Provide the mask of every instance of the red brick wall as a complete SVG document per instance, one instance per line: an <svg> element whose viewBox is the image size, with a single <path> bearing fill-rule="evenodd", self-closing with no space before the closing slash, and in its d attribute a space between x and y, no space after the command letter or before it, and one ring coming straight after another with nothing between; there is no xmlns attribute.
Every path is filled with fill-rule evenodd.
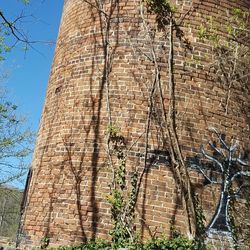
<svg viewBox="0 0 250 250"><path fill-rule="evenodd" d="M106 238L111 227L110 208L106 198L110 190L109 186L112 179L112 171L108 165L106 135L108 122L107 101L107 86L102 80L104 65L104 55L102 38L104 27L97 9L82 0L66 0L65 4L43 112L33 159L32 168L33 173L29 189L27 202L23 217L23 244L38 245L41 238L48 236L52 245L63 245L76 244L86 239L98 237ZM239 91L234 91L229 106L229 112L227 116L223 107L226 93L225 89L220 87L212 73L205 67L198 66L212 61L212 47L199 41L197 33L201 23L205 21L208 15L212 15L215 19L225 23L226 11L238 6L243 8L250 7L249 1L215 0L177 1L180 12L187 13L182 29L193 48L193 53L184 48L184 44L176 38L174 48L174 72L176 91L176 115L179 140L185 156L195 156L199 150L200 144L205 143L210 135L207 128L213 126L226 133L229 137L233 136L239 138L246 145L249 134L249 126L246 113L241 110L248 105L248 95ZM148 112L148 100L153 77L154 66L144 55L150 55L150 45L145 34L140 16L139 2L127 0L121 1L115 9L110 22L109 43L109 51L113 56L112 67L109 77L110 106L112 121L120 130L125 139L128 151L127 162L127 173L143 167L143 156L145 152L145 130ZM175 218L176 228L187 234L187 217L172 173L168 164L154 163L144 175L139 199L136 208L137 229L145 237L153 236L170 232L171 221ZM156 35L154 44L161 68L161 78L166 105L168 105L167 40L160 30ZM166 151L160 131L159 122L156 115L152 117L149 135L149 151ZM216 203L217 192L212 188L202 189L200 186L198 192L203 194L201 200L205 210L210 212ZM195 62L189 67L185 62L192 60L194 54L201 58L199 63ZM153 26L155 18L146 14L147 21ZM201 177L198 173L192 172L193 179L196 183ZM159 111L156 96L155 113ZM105 11L109 11L109 6L105 4ZM195 7L190 11L190 6Z"/></svg>

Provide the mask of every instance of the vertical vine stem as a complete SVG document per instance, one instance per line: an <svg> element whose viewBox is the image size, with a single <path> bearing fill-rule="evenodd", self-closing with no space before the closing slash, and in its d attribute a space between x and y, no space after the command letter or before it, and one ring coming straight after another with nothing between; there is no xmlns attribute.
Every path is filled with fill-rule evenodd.
<svg viewBox="0 0 250 250"><path fill-rule="evenodd" d="M135 196L135 200L134 207L137 201L141 185L144 174L147 168L148 147L149 141L149 136L151 119L153 107L154 97L155 91L158 75L156 74L154 74L154 78L152 83L150 87L150 93L148 99L148 107L147 118L145 128L145 144L144 155L143 168L141 172L137 181ZM149 37L149 40L152 48L153 45L151 39L149 32L147 28L147 25L145 21L144 14L144 8L143 3L144 2L140 1L140 14L142 21L144 29ZM153 58L153 61L156 61L156 58Z"/></svg>
<svg viewBox="0 0 250 250"><path fill-rule="evenodd" d="M182 191L184 194L184 199L185 201L189 224L189 230L191 235L196 235L196 228L195 211L194 204L192 196L191 183L188 171L181 151L175 126L176 126L175 121L175 92L173 64L174 54L174 42L173 35L174 29L173 14L170 10L169 17L169 43L168 64L169 84L168 88L169 94L169 103L168 122L170 129L168 132L168 136L173 138L175 146L175 153L178 157L176 167L178 170L178 175Z"/></svg>
<svg viewBox="0 0 250 250"><path fill-rule="evenodd" d="M187 211L189 224L189 230L191 235L195 235L196 231L195 214L194 205L191 192L191 184L189 176L185 162L179 145L177 133L175 127L175 106L174 73L173 67L174 53L174 43L173 39L174 31L174 25L173 14L168 7L164 15L164 19L168 15L168 29L165 29L165 23L163 22L161 26L163 26L165 32L168 31L169 51L167 60L168 66L169 84L168 82L169 103L169 108L167 116L165 111L163 94L161 86L160 73L160 68L157 61L157 57L154 43L153 38L144 17L144 9L143 2L140 2L140 13L144 30L146 33L150 47L150 56L146 57L154 64L154 78L151 90L150 97L150 104L148 113L146 135L146 140L144 160L144 168L140 176L138 183L138 191L140 186L144 172L147 166L148 139L148 135L150 126L150 118L153 106L153 96L156 85L159 92L161 108L162 110L164 124L166 125L166 138L168 139L171 159L172 160L173 170L176 176L179 185L183 193ZM162 133L163 139L162 137L163 143L166 146L164 133Z"/></svg>
<svg viewBox="0 0 250 250"><path fill-rule="evenodd" d="M91 4L89 1L83 0L91 6L97 9L99 15L101 32L102 36L103 50L104 60L104 64L102 72L101 83L105 88L106 94L106 105L108 117L108 129L113 126L112 121L111 107L110 100L110 82L109 78L112 68L113 59L112 52L110 46L110 21L111 19L118 2L115 0L111 2L111 6L109 12L106 12L104 8L104 1L102 0L95 0L95 4ZM115 176L115 170L112 158L112 152L110 144L110 134L108 133L106 141L107 149L107 154L109 165L111 166L113 177L113 181L114 189L116 184L114 180Z"/></svg>

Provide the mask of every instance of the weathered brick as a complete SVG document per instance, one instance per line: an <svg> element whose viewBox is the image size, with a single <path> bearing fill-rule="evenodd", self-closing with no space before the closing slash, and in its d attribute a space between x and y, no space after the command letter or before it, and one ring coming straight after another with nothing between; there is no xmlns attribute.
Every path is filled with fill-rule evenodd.
<svg viewBox="0 0 250 250"><path fill-rule="evenodd" d="M98 11L83 0L65 0L64 9L41 121L32 164L32 176L29 187L22 223L22 232L30 246L38 246L42 237L47 236L51 239L51 246L66 245L75 245L87 239L97 237L108 238L108 232L111 228L110 206L106 198L109 193L112 180L112 172L107 163L107 129L108 121L106 84L101 83L104 70L104 56L100 23ZM213 126L226 133L229 137L238 137L245 147L250 144L246 139L249 134L249 119L242 109L249 101L241 91L235 90L231 101L229 114L225 116L221 105L225 99L226 91L216 83L213 72L194 61L189 66L188 61L195 59L204 64L212 61L212 47L198 39L198 31L200 24L208 21L210 15L220 22L226 22L225 13L235 7L250 8L248 0L231 1L201 0L177 1L183 15L192 4L195 8L187 15L182 28L193 48L193 52L187 51L178 39L174 39L175 57L174 73L176 98L177 131L184 156L195 156L199 150L199 146L211 137L206 128ZM126 141L126 145L130 150L127 157L127 172L134 171L135 167L142 171L145 148L145 130L148 112L150 89L154 72L154 65L143 54L150 56L150 44L144 32L138 9L139 1L121 0L114 12L109 35L110 51L113 55L112 69L109 76L110 108L115 126L119 127ZM144 176L136 208L136 228L142 232L144 238L170 233L171 221L175 218L177 229L184 233L188 232L188 223L184 205L168 162L165 164L154 162ZM155 34L155 51L159 58L164 103L167 108L169 103L167 57L169 48L161 31ZM218 190L203 188L201 175L190 172L192 179L197 185L197 191L200 195L202 205L208 218L212 216L211 208L214 208L218 198ZM159 123L156 116L152 121L149 142L150 151L164 149ZM146 14L149 23L155 26L155 16ZM156 98L155 109L160 111L160 100ZM110 5L104 4L105 11L109 11Z"/></svg>

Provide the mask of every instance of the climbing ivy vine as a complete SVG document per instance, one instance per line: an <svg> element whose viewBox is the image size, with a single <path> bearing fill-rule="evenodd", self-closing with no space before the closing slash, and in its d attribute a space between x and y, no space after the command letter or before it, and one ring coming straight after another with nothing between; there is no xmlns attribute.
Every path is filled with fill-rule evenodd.
<svg viewBox="0 0 250 250"><path fill-rule="evenodd" d="M136 171L131 174L130 179L126 172L126 167L125 142L124 137L120 135L120 129L114 126L109 126L107 133L108 138L108 142L111 146L111 157L115 160L116 164L113 164L113 172L114 170L113 180L111 186L110 195L106 198L111 206L111 216L113 220L113 227L109 234L112 236L112 244L119 247L123 247L130 242L134 242L135 238L134 229L134 225L135 209L137 184L138 174Z"/></svg>
<svg viewBox="0 0 250 250"><path fill-rule="evenodd" d="M202 23L198 31L198 35L202 42L210 44L212 47L213 56L212 63L204 66L210 68L213 72L216 79L226 91L226 95L222 104L226 115L232 110L233 106L229 104L233 96L233 92L238 89L244 93L249 91L249 80L250 72L249 68L250 58L250 47L249 43L250 35L250 12L237 8L233 8L231 13L225 13L227 16L227 23L222 23L218 20L212 17L205 23ZM222 35L221 30L226 31L226 35ZM245 113L246 111L247 107L245 107Z"/></svg>
<svg viewBox="0 0 250 250"><path fill-rule="evenodd" d="M152 80L149 87L148 100L147 118L145 122L145 139L144 166L142 172L136 171L130 175L127 173L126 162L126 149L125 140L119 128L115 126L112 121L112 106L109 98L110 84L109 78L112 71L112 67L114 52L110 45L110 34L109 32L111 16L106 13L101 2L97 0L97 8L99 11L100 19L103 24L102 28L104 52L104 66L102 80L106 88L108 120L107 138L107 142L109 165L113 172L113 178L110 193L107 199L111 207L111 215L113 222L113 228L110 233L112 237L113 244L120 247L124 247L129 242L135 242L134 222L135 212L135 205L137 201L142 179L147 167L149 140L149 135L152 123L152 114L156 104L160 111L158 115L161 123L162 140L164 148L170 152L171 166L185 201L185 207L188 215L189 225L189 231L192 236L204 235L205 231L204 222L205 218L198 199L193 192L186 161L185 161L179 141L176 123L176 95L175 91L176 85L174 70L174 41L182 38L181 24L183 16L179 17L178 9L169 1L164 0L148 0L144 1L140 1L140 21L150 48L150 53L146 57L154 68ZM217 27L217 23L212 17L205 23L200 25L198 35L201 42L209 41L213 52L213 59L211 67L214 71L214 74L220 81L227 90L227 95L224 102L225 113L228 114L230 99L232 92L233 86L239 83L243 89L249 88L246 83L249 76L249 62L249 52L248 35L246 35L248 28L249 14L239 9L233 9L232 15L228 15L228 22L221 27ZM163 34L165 41L164 47L168 49L165 53L165 66L160 65L154 42L156 30L151 28L145 17L145 13L154 14L158 28ZM163 69L166 69L168 77L168 84L162 82L161 73ZM166 105L166 98L163 94L164 83L166 85L168 104ZM221 34L220 29L224 29L227 31L226 38ZM115 1L112 7L113 12L118 1ZM204 149L202 153L206 156ZM223 176L224 179L229 176ZM188 46L187 42L184 46Z"/></svg>

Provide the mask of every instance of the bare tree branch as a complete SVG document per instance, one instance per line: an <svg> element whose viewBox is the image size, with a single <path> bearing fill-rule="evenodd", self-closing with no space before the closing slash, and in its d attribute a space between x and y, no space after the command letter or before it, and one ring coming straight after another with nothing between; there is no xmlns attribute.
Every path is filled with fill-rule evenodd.
<svg viewBox="0 0 250 250"><path fill-rule="evenodd" d="M239 158L232 158L232 161L238 162L240 165L245 166L250 166L250 163L244 161L238 157Z"/></svg>
<svg viewBox="0 0 250 250"><path fill-rule="evenodd" d="M205 152L204 147L205 146L201 145L200 149L202 153L204 156L205 157L209 160L215 163L220 167L220 171L223 172L224 170L224 168L222 164L215 158L209 155Z"/></svg>
<svg viewBox="0 0 250 250"><path fill-rule="evenodd" d="M230 151L230 148L229 147L225 142L221 136L221 135L217 130L217 129L213 127L209 127L208 130L216 134L219 140L224 147L229 151Z"/></svg>
<svg viewBox="0 0 250 250"><path fill-rule="evenodd" d="M224 154L223 151L219 150L210 140L208 143L213 150L220 155L224 157L226 156Z"/></svg>
<svg viewBox="0 0 250 250"><path fill-rule="evenodd" d="M231 196L230 194L229 199L235 198L239 198L240 194L240 193L242 190L242 189L250 187L250 184L243 184L236 190L238 191L235 191Z"/></svg>
<svg viewBox="0 0 250 250"><path fill-rule="evenodd" d="M238 172L232 176L230 180L232 181L236 178L241 176L245 176L250 177L250 171L240 171Z"/></svg>
<svg viewBox="0 0 250 250"><path fill-rule="evenodd" d="M194 168L199 170L207 181L209 181L209 184L217 184L221 185L222 183L223 182L218 182L211 179L199 165L195 164L191 164L191 167L195 167Z"/></svg>

